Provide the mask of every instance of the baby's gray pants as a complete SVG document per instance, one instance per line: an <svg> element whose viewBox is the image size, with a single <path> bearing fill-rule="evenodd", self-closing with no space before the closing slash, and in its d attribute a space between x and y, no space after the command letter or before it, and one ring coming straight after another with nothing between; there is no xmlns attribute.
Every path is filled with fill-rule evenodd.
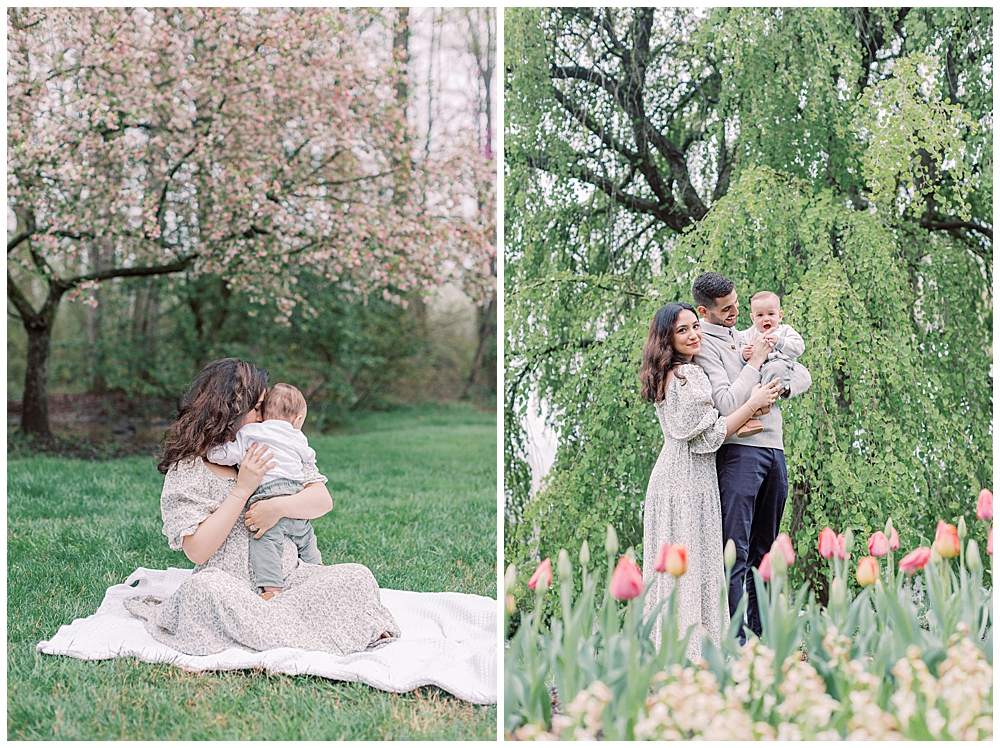
<svg viewBox="0 0 1000 748"><path fill-rule="evenodd" d="M300 559L308 563L317 564L322 562L315 535L309 520L286 518L281 519L258 539L251 537L249 547L249 559L258 587L268 586L283 587L282 560L285 537L290 538L296 545ZM305 488L302 482L284 478L280 478L261 485L248 500L248 507L260 500L297 493Z"/></svg>

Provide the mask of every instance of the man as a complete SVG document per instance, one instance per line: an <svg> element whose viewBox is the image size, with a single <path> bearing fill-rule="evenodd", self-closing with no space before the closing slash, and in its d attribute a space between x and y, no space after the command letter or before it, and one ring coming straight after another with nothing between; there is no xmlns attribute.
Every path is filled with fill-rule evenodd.
<svg viewBox="0 0 1000 748"><path fill-rule="evenodd" d="M780 408L776 402L767 413L760 416L762 432L744 438L730 437L717 452L716 463L722 508L723 542L734 540L737 554L729 591L730 615L736 611L746 583L748 597L747 626L759 636L762 632L751 568L757 567L776 538L787 495L788 483L784 457ZM700 316L703 338L701 351L694 359L703 369L711 382L714 405L722 415L729 415L746 402L753 387L761 381L760 368L774 348L767 338L761 337L753 342L749 359L743 362L741 335L734 329L738 312L738 298L732 281L717 273L709 272L694 279L692 294ZM787 398L801 394L811 386L811 377L804 367L797 366L790 379L790 387L780 395ZM745 642L745 633L741 628L740 641Z"/></svg>

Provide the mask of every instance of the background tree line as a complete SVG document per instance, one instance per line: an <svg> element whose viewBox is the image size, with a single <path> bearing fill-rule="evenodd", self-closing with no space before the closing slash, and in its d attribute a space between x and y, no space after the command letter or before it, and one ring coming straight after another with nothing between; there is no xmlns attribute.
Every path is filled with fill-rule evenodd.
<svg viewBox="0 0 1000 748"><path fill-rule="evenodd" d="M648 477L663 440L650 406L640 401L637 375L642 344L654 311L666 301L690 298L690 281L706 269L732 277L742 300L739 329L749 327L748 298L764 288L781 294L787 322L803 333L813 385L808 394L782 406L791 492L783 521L805 563L796 567L826 597L814 540L825 525L867 534L892 515L906 548L933 537L936 518L957 516L992 479L991 413L992 227L992 9L939 8L699 9L508 9L505 24L505 343L508 352L505 391L506 556L524 572L537 560L588 541L599 557L606 523L642 553L641 509ZM545 402L560 436L555 463L540 492L531 495L523 419L532 393Z"/></svg>
<svg viewBox="0 0 1000 748"><path fill-rule="evenodd" d="M221 355L256 355L258 363L297 381L318 401L321 421L400 399L485 394L495 387L496 341L495 165L489 138L495 50L495 19L489 10L459 10L418 17L421 41L429 24L432 43L416 60L447 58L445 87L409 57L413 18L409 10L12 9L7 12L10 76L8 119L8 269L9 359L8 395L23 395L23 431L47 434L50 362L59 386L72 391L172 398L205 362ZM440 328L442 315L425 306L445 283L479 310L471 342ZM444 101L422 121L417 110L435 87ZM447 136L434 139L434 111L451 122ZM56 316L68 298L88 308ZM60 344L50 361L53 334Z"/></svg>

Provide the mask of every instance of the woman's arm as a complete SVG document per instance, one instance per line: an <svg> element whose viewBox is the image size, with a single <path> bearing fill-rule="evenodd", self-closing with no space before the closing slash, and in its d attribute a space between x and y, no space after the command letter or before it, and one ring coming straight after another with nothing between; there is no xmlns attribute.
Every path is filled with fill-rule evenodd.
<svg viewBox="0 0 1000 748"><path fill-rule="evenodd" d="M282 518L286 517L296 519L315 519L332 510L332 499L325 485L321 481L308 484L302 491L295 494L266 499L257 502L247 510L245 523L248 527L252 525L258 529L254 538L259 538Z"/></svg>
<svg viewBox="0 0 1000 748"><path fill-rule="evenodd" d="M246 502L260 484L262 477L275 463L270 461L271 455L266 446L254 444L248 449L241 465L236 485L224 500L221 506L202 522L194 533L183 538L182 547L187 557L196 564L202 564L214 555L233 528Z"/></svg>

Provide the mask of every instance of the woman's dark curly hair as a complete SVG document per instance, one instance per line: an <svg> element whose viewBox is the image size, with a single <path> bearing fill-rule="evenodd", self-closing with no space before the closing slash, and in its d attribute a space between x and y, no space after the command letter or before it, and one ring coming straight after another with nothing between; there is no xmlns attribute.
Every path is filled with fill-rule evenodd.
<svg viewBox="0 0 1000 748"><path fill-rule="evenodd" d="M180 400L177 419L166 433L164 453L158 465L159 471L164 474L180 461L198 456L205 456L210 449L234 439L240 422L255 408L260 397L267 389L268 373L248 362L233 358L227 358L212 362L203 369Z"/></svg>
<svg viewBox="0 0 1000 748"><path fill-rule="evenodd" d="M689 363L684 357L677 353L673 345L674 333L677 317L682 310L692 311L697 319L697 312L691 305L685 302L667 303L657 311L650 326L648 337L643 349L641 370L639 374L642 387L641 395L644 400L660 403L665 399L668 372L685 363ZM687 379L680 374L675 373L683 385Z"/></svg>

